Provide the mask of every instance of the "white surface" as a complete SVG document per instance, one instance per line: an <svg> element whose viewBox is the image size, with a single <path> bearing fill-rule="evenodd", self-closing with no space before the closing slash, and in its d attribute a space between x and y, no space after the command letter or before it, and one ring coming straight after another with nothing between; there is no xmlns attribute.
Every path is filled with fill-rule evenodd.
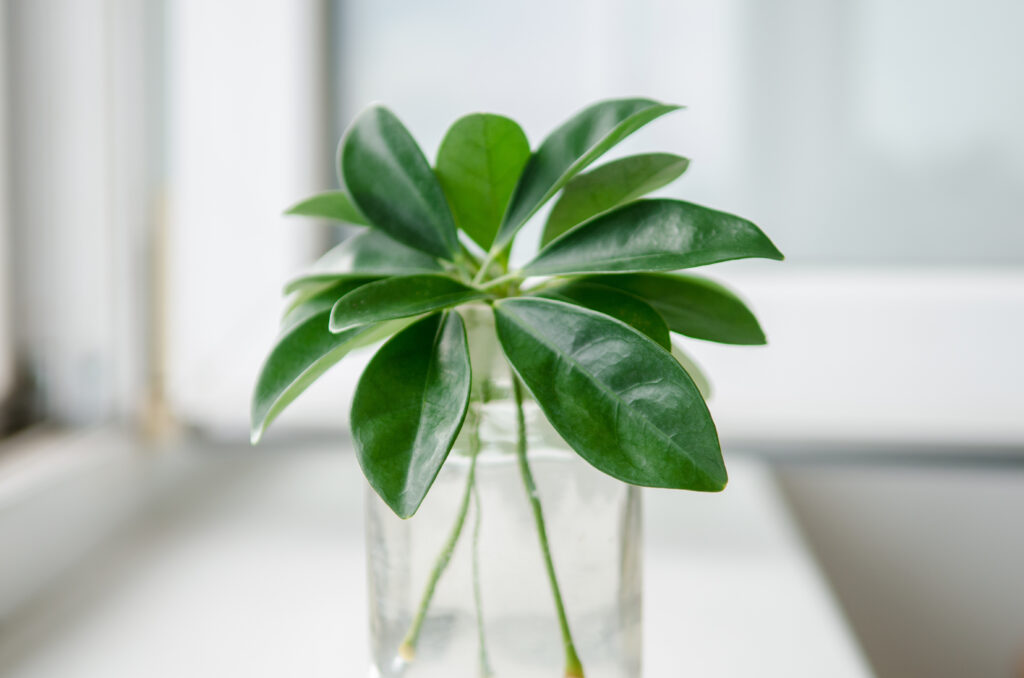
<svg viewBox="0 0 1024 678"><path fill-rule="evenodd" d="M894 270L864 268L853 270L791 268L764 274L726 276L754 308L768 336L768 347L734 347L692 340L685 344L717 389L709 404L719 429L727 436L752 440L799 438L815 440L934 442L1005 445L1024 442L1024 360L1019 359L1024 340L1024 272L926 269Z"/></svg>
<svg viewBox="0 0 1024 678"><path fill-rule="evenodd" d="M0 630L0 674L7 678L148 678L361 676L366 668L365 603L361 531L362 483L352 456L325 449L303 449L284 454L249 452L217 456L191 483L144 517L134 531L80 568L64 585L4 622ZM702 678L752 676L862 678L870 675L811 559L793 532L768 474L756 463L734 457L729 492L714 496L652 491L647 501L646 636L646 676L698 675Z"/></svg>
<svg viewBox="0 0 1024 678"><path fill-rule="evenodd" d="M171 482L175 477L173 464L165 463L120 432L102 429L71 434L52 429L32 429L0 442L0 555L0 626L18 608L48 586L63 573L75 566L101 543L128 523L149 500L158 485Z"/></svg>
<svg viewBox="0 0 1024 678"><path fill-rule="evenodd" d="M248 394L263 356L256 350L239 350L240 345L268 346L276 335L281 287L286 276L313 259L314 226L281 216L284 209L312 192L330 187L320 175L322 148L332 149L336 141L319 139L321 83L317 40L320 3L312 0L185 0L168 4L169 197L167 335L169 396L181 418L202 423L207 409L219 410L218 402L230 402L230 413L242 419L248 410ZM225 399L225 384L233 397Z"/></svg>

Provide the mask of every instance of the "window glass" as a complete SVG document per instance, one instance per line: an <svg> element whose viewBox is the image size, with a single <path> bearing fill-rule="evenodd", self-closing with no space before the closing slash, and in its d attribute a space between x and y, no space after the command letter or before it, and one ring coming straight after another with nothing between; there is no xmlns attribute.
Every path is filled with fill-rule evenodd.
<svg viewBox="0 0 1024 678"><path fill-rule="evenodd" d="M922 13L920 3L910 1L697 0L684 3L665 0L488 3L448 0L435 2L339 0L337 16L340 119L346 121L368 102L383 101L397 111L432 155L448 123L465 111L487 108L520 119L534 144L556 123L595 98L640 94L690 105L689 110L643 131L629 147L674 149L695 159L689 174L674 191L751 216L772 234L793 263L1011 265L1024 264L1024 229L1016 227L1024 181L1024 79L1024 44L1016 37L1024 20L1024 4L1010 0L941 0Z"/></svg>

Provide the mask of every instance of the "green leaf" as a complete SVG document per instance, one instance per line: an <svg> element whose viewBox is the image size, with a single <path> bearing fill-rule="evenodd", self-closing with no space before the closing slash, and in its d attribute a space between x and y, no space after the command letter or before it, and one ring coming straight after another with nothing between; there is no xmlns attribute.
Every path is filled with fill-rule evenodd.
<svg viewBox="0 0 1024 678"><path fill-rule="evenodd" d="M712 396L713 390L710 381L704 372L699 366L676 342L672 342L671 352L673 356L694 382L702 396L706 401Z"/></svg>
<svg viewBox="0 0 1024 678"><path fill-rule="evenodd" d="M386 108L375 105L358 116L346 134L339 149L339 169L344 184L356 207L377 227L401 243L438 257L451 260L459 248L455 225L442 189L422 152L411 135L394 114Z"/></svg>
<svg viewBox="0 0 1024 678"><path fill-rule="evenodd" d="M522 271L527 275L602 273L675 270L742 258L757 257L780 260L784 257L756 225L739 217L682 201L662 199L633 202L601 215L581 225L548 244Z"/></svg>
<svg viewBox="0 0 1024 678"><path fill-rule="evenodd" d="M486 252L491 246L510 198L530 153L530 147L525 135L517 123L508 118L492 114L476 113L461 118L452 125L441 144L437 157L436 172L454 216L456 225L464 231Z"/></svg>
<svg viewBox="0 0 1024 678"><path fill-rule="evenodd" d="M299 291L291 301L281 321L281 327L282 333L311 317L329 311L340 298L357 288L376 279L372 278L351 278L325 284L321 286L315 286Z"/></svg>
<svg viewBox="0 0 1024 678"><path fill-rule="evenodd" d="M735 294L716 282L691 275L644 273L617 275L589 276L582 280L628 292L643 299L661 314L672 331L692 337L721 343L743 345L760 345L766 343L765 335L753 313Z"/></svg>
<svg viewBox="0 0 1024 678"><path fill-rule="evenodd" d="M538 296L566 301L607 315L627 324L649 337L665 349L671 349L669 329L661 315L641 299L629 293L616 290L604 285L573 281L542 291Z"/></svg>
<svg viewBox="0 0 1024 678"><path fill-rule="evenodd" d="M587 173L579 175L568 183L548 218L540 244L545 245L574 226L615 207L637 199L675 180L688 168L689 159L663 152L631 156L605 164Z"/></svg>
<svg viewBox="0 0 1024 678"><path fill-rule="evenodd" d="M306 272L289 281L284 290L286 294L307 288L350 278L382 277L420 273L435 273L444 270L434 258L399 243L379 231L367 230L350 237L326 253Z"/></svg>
<svg viewBox="0 0 1024 678"><path fill-rule="evenodd" d="M471 369L465 329L459 314L447 312L422 319L396 335L381 348L369 363L357 386L351 413L351 423L358 460L369 483L398 516L408 518L416 512L450 451L466 415L471 387Z"/></svg>
<svg viewBox="0 0 1024 678"><path fill-rule="evenodd" d="M638 129L657 118L681 107L663 104L647 99L620 99L596 103L580 112L549 135L528 161L516 188L496 239L497 245L504 246L511 241L521 226L545 203L571 179L608 150Z"/></svg>
<svg viewBox="0 0 1024 678"><path fill-rule="evenodd" d="M331 332L342 332L352 327L420 314L488 297L488 293L466 285L446 275L416 275L389 278L362 286L339 299L333 308L330 319Z"/></svg>
<svg viewBox="0 0 1024 678"><path fill-rule="evenodd" d="M351 202L350 198L342 191L329 191L312 196L288 209L284 214L302 216L317 217L359 225L370 225L367 220Z"/></svg>
<svg viewBox="0 0 1024 678"><path fill-rule="evenodd" d="M327 370L352 350L378 341L407 325L410 321L395 321L375 326L361 327L342 334L332 334L328 327L330 311L322 311L299 322L282 334L261 367L251 402L251 437L253 444L257 443L269 425L290 403Z"/></svg>
<svg viewBox="0 0 1024 678"><path fill-rule="evenodd" d="M670 353L645 336L625 325L601 314L558 301L534 298L501 299L494 304L498 338L508 359L556 430L581 456L598 469L625 482L647 486L719 492L726 485L727 477L714 424L695 384Z"/></svg>

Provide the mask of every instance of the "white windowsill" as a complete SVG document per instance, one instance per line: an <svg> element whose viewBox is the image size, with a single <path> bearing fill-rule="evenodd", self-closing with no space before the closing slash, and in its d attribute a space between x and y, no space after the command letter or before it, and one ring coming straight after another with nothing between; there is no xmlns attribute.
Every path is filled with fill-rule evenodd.
<svg viewBox="0 0 1024 678"><path fill-rule="evenodd" d="M3 619L0 637L0 673L8 678L131 676L307 676L364 675L366 663L365 600L361 534L362 479L351 455L338 452L338 444L304 444L287 451L212 448L197 456L206 467L189 475L156 502L122 503L122 510L137 517L97 554L76 560L74 572L59 579L60 584ZM797 535L765 466L749 458L732 454L730 490L717 496L649 490L646 494L645 675L760 676L863 678L871 675L815 563ZM64 533L60 526L73 517L59 510L35 525L37 541ZM33 496L23 491L0 511L0 539L13 506ZM92 453L102 458L115 440L97 434ZM120 457L129 468L139 460L131 455Z"/></svg>

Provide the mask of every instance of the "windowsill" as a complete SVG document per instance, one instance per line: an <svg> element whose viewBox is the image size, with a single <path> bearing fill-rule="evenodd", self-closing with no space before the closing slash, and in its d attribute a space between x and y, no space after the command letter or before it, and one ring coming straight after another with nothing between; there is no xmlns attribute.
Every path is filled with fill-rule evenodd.
<svg viewBox="0 0 1024 678"><path fill-rule="evenodd" d="M362 675L366 665L365 596L361 533L363 482L352 454L338 454L338 444L306 443L285 450L208 445L191 472L150 500L122 504L135 519L110 532L98 552L75 560L73 571L5 620L0 638L0 673L11 678L43 678L49 676L200 676ZM764 464L742 455L731 455L730 490L719 495L646 491L645 658L647 675L865 677L871 675L813 560L799 538ZM36 541L63 536L69 515L60 511L47 516L57 524L36 523ZM118 443L107 434L91 434L73 445L91 444L96 455ZM121 448L131 456L138 446L124 439ZM0 521L10 521L12 504L6 504Z"/></svg>
<svg viewBox="0 0 1024 678"><path fill-rule="evenodd" d="M0 442L0 554L0 624L99 546L109 541L160 493L169 489L187 467L185 455L160 454L158 449L145 445L129 434L111 427L71 432L39 426Z"/></svg>

